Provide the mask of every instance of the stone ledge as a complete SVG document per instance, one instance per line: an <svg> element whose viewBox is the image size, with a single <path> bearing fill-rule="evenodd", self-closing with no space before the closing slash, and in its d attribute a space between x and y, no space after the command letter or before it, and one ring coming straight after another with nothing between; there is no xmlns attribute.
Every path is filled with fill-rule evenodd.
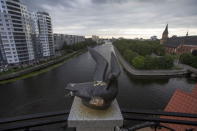
<svg viewBox="0 0 197 131"><path fill-rule="evenodd" d="M101 128L113 128L118 126L119 127L123 125L123 118L118 104L116 100L114 100L114 101L110 107L106 110L96 110L89 108L85 106L81 103L81 99L77 97L75 97L70 113L68 119L68 125L69 127L86 128L96 128L94 127Z"/></svg>

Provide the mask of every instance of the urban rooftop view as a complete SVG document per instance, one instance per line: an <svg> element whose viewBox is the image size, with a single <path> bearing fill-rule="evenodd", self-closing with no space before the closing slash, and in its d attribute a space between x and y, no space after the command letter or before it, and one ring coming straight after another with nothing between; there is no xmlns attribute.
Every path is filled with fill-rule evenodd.
<svg viewBox="0 0 197 131"><path fill-rule="evenodd" d="M54 0L0 0L0 131L115 131L197 131L197 14L197 0Z"/></svg>

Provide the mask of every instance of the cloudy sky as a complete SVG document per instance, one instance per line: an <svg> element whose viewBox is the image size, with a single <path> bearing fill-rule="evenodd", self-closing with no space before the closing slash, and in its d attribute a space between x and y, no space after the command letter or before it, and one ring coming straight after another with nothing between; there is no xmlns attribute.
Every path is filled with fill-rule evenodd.
<svg viewBox="0 0 197 131"><path fill-rule="evenodd" d="M55 33L61 33L81 35L89 36L94 35L98 35L102 37L119 37L134 38L139 37L148 38L153 35L156 35L160 38L163 31L167 22L169 25L169 30L170 36L175 35L185 35L188 30L190 35L197 35L197 0L23 0L28 6L32 10L41 11L45 11L51 14L53 24L53 28Z"/></svg>

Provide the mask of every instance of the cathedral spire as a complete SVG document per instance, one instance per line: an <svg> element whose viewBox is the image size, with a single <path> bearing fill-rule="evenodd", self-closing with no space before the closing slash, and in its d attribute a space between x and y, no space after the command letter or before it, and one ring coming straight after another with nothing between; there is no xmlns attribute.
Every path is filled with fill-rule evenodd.
<svg viewBox="0 0 197 131"><path fill-rule="evenodd" d="M188 36L189 35L187 31L186 36Z"/></svg>
<svg viewBox="0 0 197 131"><path fill-rule="evenodd" d="M168 24L167 24L165 29L162 35L162 38L160 42L162 44L166 42L167 42L168 38Z"/></svg>
<svg viewBox="0 0 197 131"><path fill-rule="evenodd" d="M168 35L168 24L167 24L165 29L163 33L163 34Z"/></svg>

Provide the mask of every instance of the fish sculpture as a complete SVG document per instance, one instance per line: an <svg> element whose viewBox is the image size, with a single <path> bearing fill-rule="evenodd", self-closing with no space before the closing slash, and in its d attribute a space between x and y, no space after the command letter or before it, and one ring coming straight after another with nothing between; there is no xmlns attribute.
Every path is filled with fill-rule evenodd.
<svg viewBox="0 0 197 131"><path fill-rule="evenodd" d="M109 73L107 73L108 69L108 63L106 59L94 49L92 48L88 48L89 52L96 63L96 66L93 80L92 82L78 83L69 83L66 88L67 91L69 91L69 95L72 96L76 96L81 98L83 104L88 107L94 109L103 110L108 108L116 97L118 93L118 82L117 80L121 72L120 69L119 65L117 61L116 57L112 51L111 54L111 59L110 63L111 67Z"/></svg>

